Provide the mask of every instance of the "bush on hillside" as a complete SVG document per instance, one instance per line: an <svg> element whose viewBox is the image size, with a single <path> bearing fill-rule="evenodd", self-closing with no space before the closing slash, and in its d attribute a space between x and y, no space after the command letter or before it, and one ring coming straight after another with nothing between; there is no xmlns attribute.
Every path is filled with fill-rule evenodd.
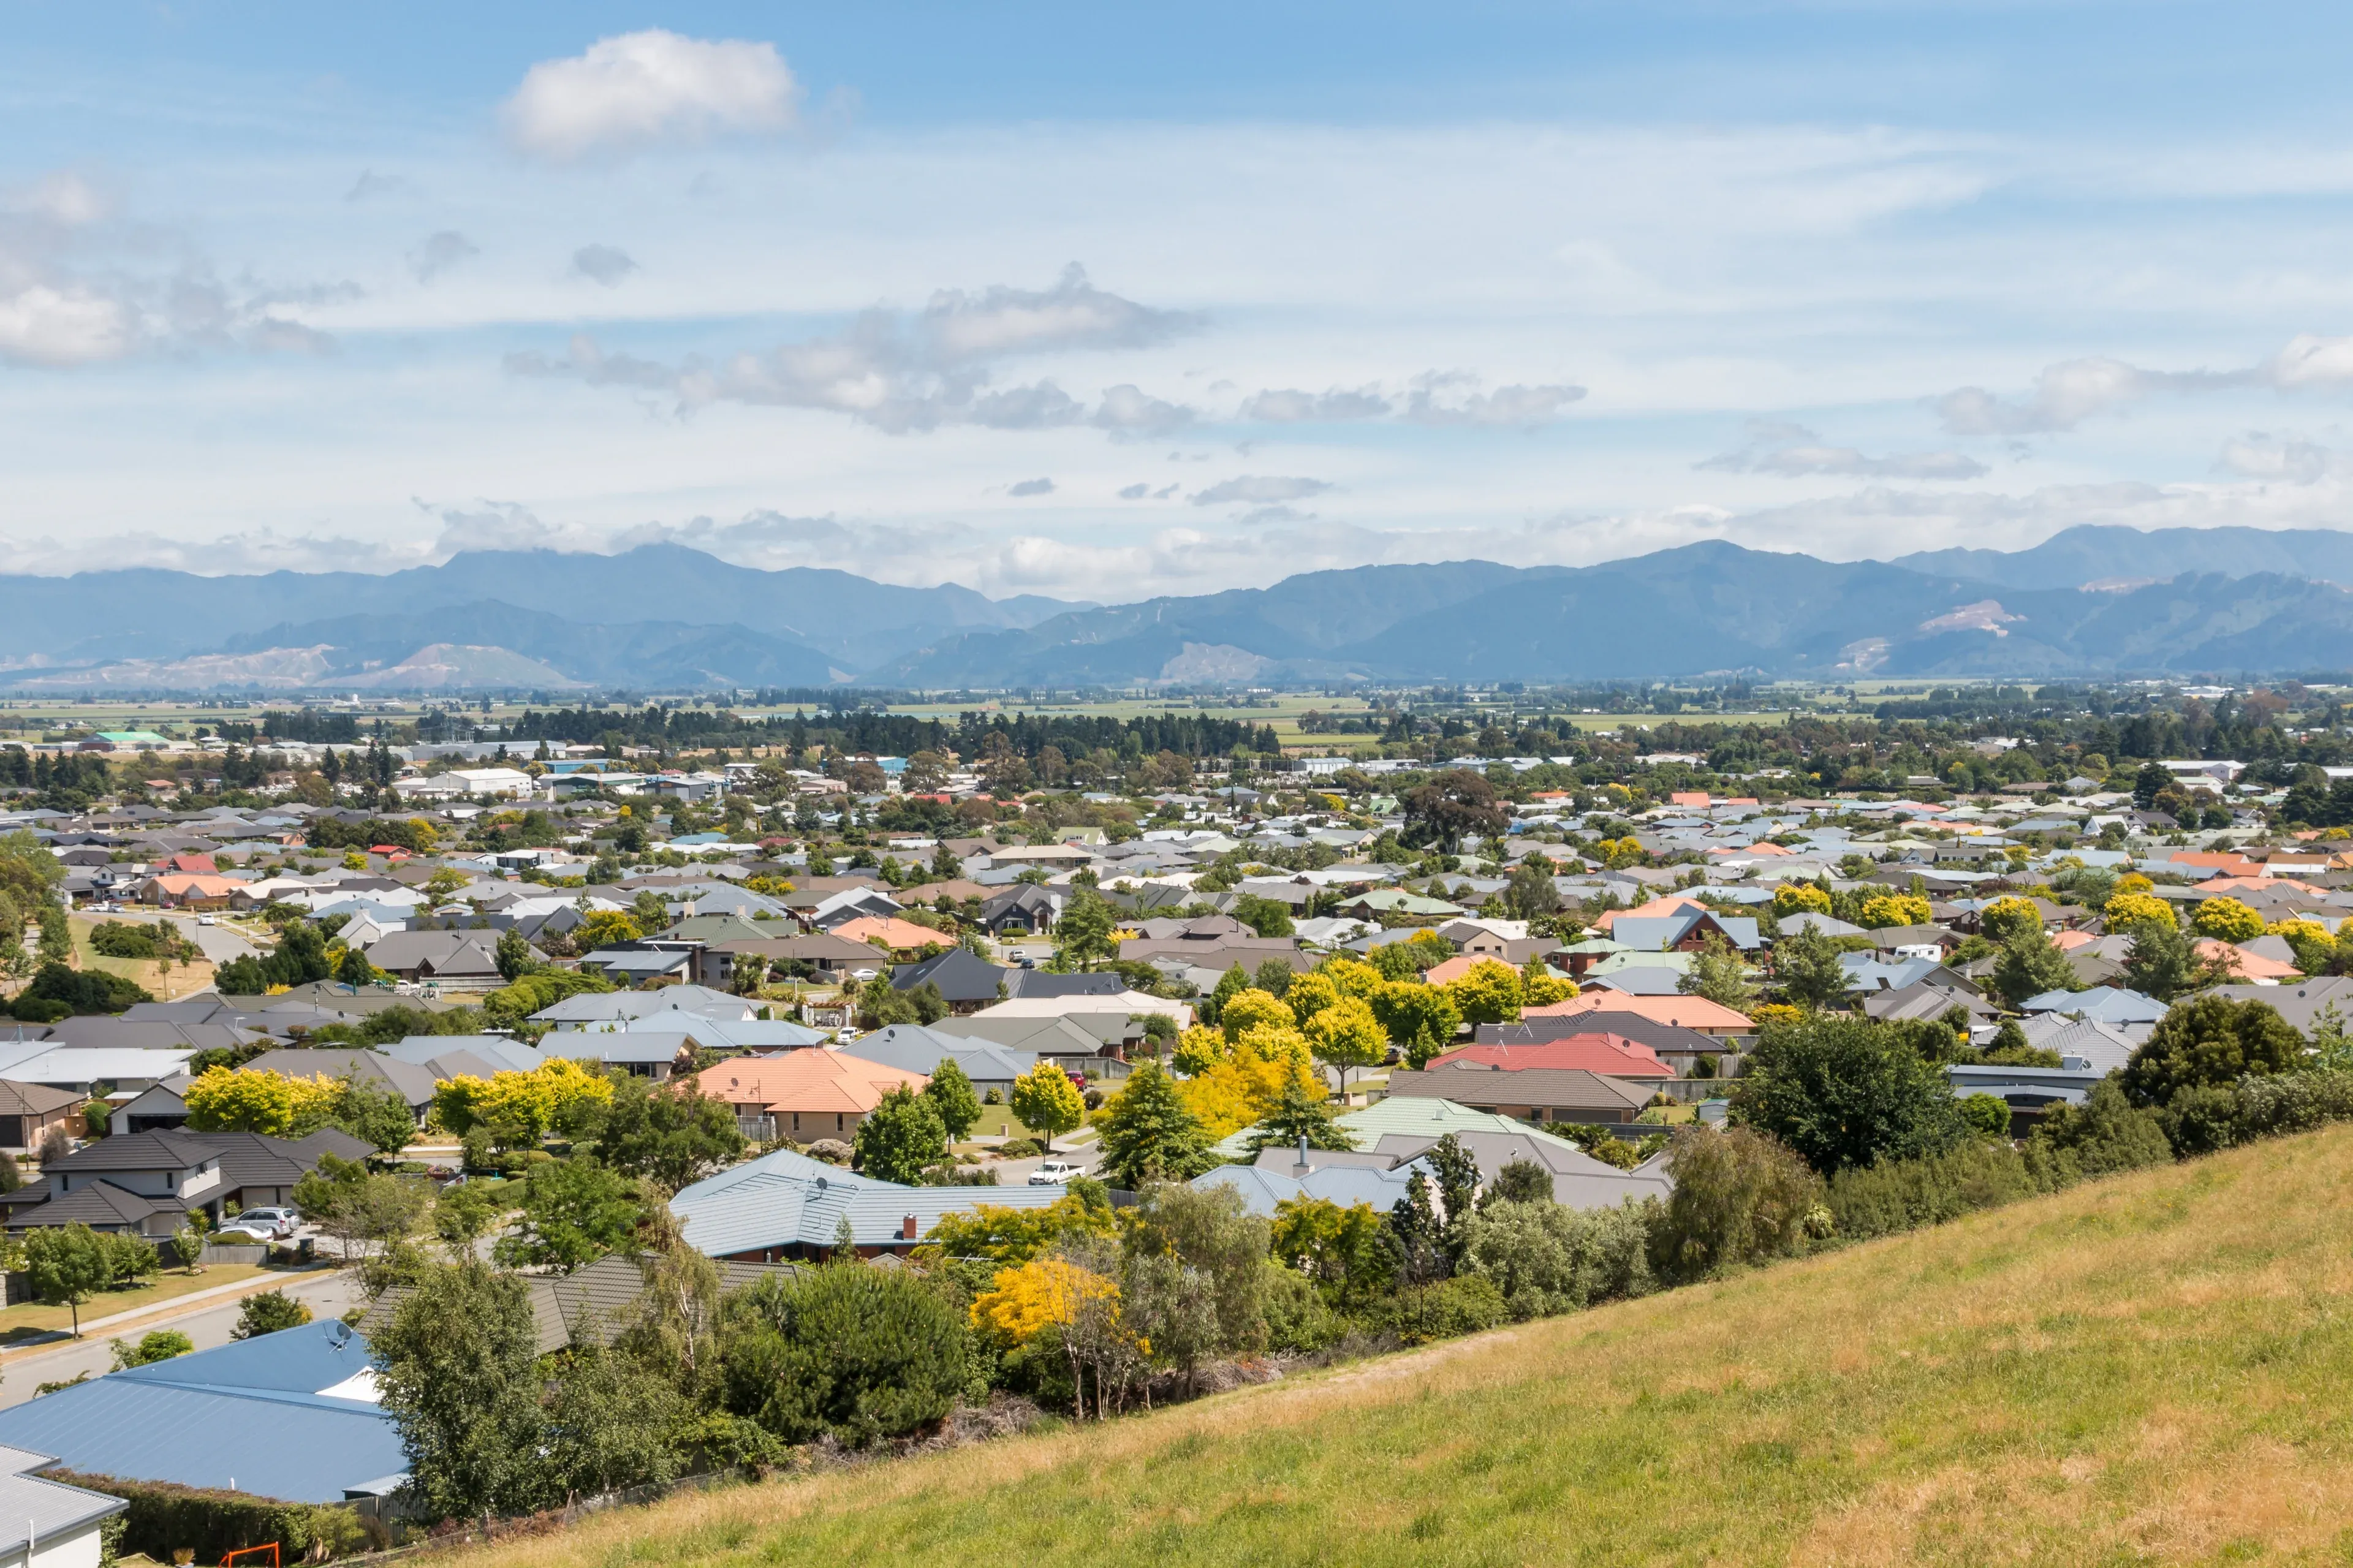
<svg viewBox="0 0 2353 1568"><path fill-rule="evenodd" d="M1914 1229L2034 1195L2038 1188L2023 1157L2009 1145L1978 1139L1937 1155L1842 1171L1831 1182L1827 1202L1841 1238L1858 1240Z"/></svg>
<svg viewBox="0 0 2353 1568"><path fill-rule="evenodd" d="M2171 1162L2174 1153L2156 1113L2132 1105L2114 1079L2095 1084L2084 1107L2053 1106L2028 1142L2025 1153L2039 1189L2050 1192L2081 1180Z"/></svg>
<svg viewBox="0 0 2353 1568"><path fill-rule="evenodd" d="M788 1442L806 1442L828 1434L852 1447L913 1433L946 1416L969 1379L967 1334L963 1318L937 1287L912 1274L845 1265L820 1268L789 1279L770 1276L728 1300L726 1310L734 1326L723 1373L726 1405L733 1413L750 1417Z"/></svg>
<svg viewBox="0 0 2353 1568"><path fill-rule="evenodd" d="M1697 1279L1729 1265L1752 1264L1806 1251L1816 1227L1809 1225L1823 1196L1822 1180L1788 1147L1752 1127L1736 1127L1721 1132L1688 1125L1672 1135L1667 1168L1677 1184L1660 1222L1652 1230L1651 1264L1657 1274L1670 1280Z"/></svg>
<svg viewBox="0 0 2353 1568"><path fill-rule="evenodd" d="M2207 994L2175 1005L2132 1056L2119 1077L2123 1090L2134 1104L2146 1107L2167 1106L2180 1089L2197 1086L2230 1086L2247 1076L2294 1072L2305 1060L2305 1040L2268 1004Z"/></svg>
<svg viewBox="0 0 2353 1568"><path fill-rule="evenodd" d="M1573 1311L1602 1301L1649 1294L1657 1287L1648 1257L1651 1231L1662 1213L1657 1200L1630 1201L1621 1207L1578 1211L1546 1198L1531 1201L1506 1201L1487 1205L1468 1220L1463 1268L1494 1282L1514 1321Z"/></svg>
<svg viewBox="0 0 2353 1568"><path fill-rule="evenodd" d="M1767 1028L1733 1093L1734 1119L1768 1133L1825 1176L1843 1168L1937 1152L1967 1139L1969 1131L1944 1075L1901 1030L1864 1018L1816 1016L1792 1026Z"/></svg>
<svg viewBox="0 0 2353 1568"><path fill-rule="evenodd" d="M1403 1289L1387 1304L1377 1322L1409 1346L1483 1331L1509 1321L1510 1310L1500 1290L1493 1281L1479 1275L1466 1275Z"/></svg>

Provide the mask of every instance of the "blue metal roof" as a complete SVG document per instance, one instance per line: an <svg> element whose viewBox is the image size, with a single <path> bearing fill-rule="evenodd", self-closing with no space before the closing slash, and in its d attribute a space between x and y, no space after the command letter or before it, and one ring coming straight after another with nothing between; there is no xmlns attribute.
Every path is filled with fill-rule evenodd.
<svg viewBox="0 0 2353 1568"><path fill-rule="evenodd" d="M406 1459L394 1419L373 1402L321 1394L370 1369L366 1341L338 1321L330 1320L104 1376L0 1412L0 1443L56 1456L58 1464L79 1472L243 1491L292 1501L341 1502L348 1488L406 1469Z"/></svg>
<svg viewBox="0 0 2353 1568"><path fill-rule="evenodd" d="M913 1215L920 1238L944 1215L967 1213L980 1204L1016 1208L1047 1207L1065 1194L1062 1187L908 1187L857 1174L781 1150L683 1189L670 1200L687 1240L708 1257L734 1257L798 1245L822 1248L835 1244L842 1219L849 1219L855 1244L874 1247L905 1243L905 1219Z"/></svg>

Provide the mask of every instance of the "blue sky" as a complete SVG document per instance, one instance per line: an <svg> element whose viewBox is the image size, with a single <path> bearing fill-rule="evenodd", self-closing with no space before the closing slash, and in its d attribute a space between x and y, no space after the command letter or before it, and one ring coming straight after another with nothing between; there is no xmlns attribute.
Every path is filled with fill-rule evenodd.
<svg viewBox="0 0 2353 1568"><path fill-rule="evenodd" d="M443 6L17 5L0 24L0 570L54 572L143 562L207 572L413 565L477 545L606 549L675 538L755 565L835 564L889 580L1110 599L1257 584L1315 567L1465 557L1580 563L1711 537L1852 559L1961 543L2017 548L2075 522L2341 526L2353 479L2353 128L2339 79L2353 19L2318 5Z"/></svg>

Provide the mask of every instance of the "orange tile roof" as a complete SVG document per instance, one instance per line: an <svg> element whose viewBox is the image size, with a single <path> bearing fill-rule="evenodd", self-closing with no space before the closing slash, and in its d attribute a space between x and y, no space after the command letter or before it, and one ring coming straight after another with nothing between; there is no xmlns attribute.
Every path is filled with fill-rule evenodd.
<svg viewBox="0 0 2353 1568"><path fill-rule="evenodd" d="M1705 792L1672 792L1669 797L1670 803L1674 805L1705 807L1710 805L1710 795Z"/></svg>
<svg viewBox="0 0 2353 1568"><path fill-rule="evenodd" d="M1611 929L1614 919L1621 917L1637 918L1662 917L1674 914L1686 907L1706 912L1706 906L1696 899L1678 894L1656 898L1629 909L1604 911L1594 922L1592 929L1607 934Z"/></svg>
<svg viewBox="0 0 2353 1568"><path fill-rule="evenodd" d="M1598 1031L1533 1044L1475 1044L1456 1047L1431 1059L1430 1068L1443 1067L1461 1060L1508 1069L1580 1069L1610 1076L1655 1078L1674 1076L1674 1070L1661 1060L1651 1047L1608 1032Z"/></svg>
<svg viewBox="0 0 2353 1568"><path fill-rule="evenodd" d="M902 1084L919 1089L928 1082L926 1075L905 1071L826 1048L803 1048L767 1058L741 1057L723 1061L695 1075L703 1094L711 1098L775 1112L864 1113L872 1110L888 1090Z"/></svg>
<svg viewBox="0 0 2353 1568"><path fill-rule="evenodd" d="M2198 940L2193 945L2200 956L2223 967L2243 981L2277 980L2301 977L2301 971L2292 964L2248 952L2242 948L2211 938Z"/></svg>
<svg viewBox="0 0 2353 1568"><path fill-rule="evenodd" d="M834 930L833 934L854 942L865 942L871 938L879 937L893 950L907 949L918 950L930 943L944 948L953 945L953 940L942 931L893 917L857 917Z"/></svg>
<svg viewBox="0 0 2353 1568"><path fill-rule="evenodd" d="M1465 977L1476 964L1482 963L1498 963L1517 973L1519 967L1492 954L1477 954L1462 953L1443 961L1424 973L1423 979L1429 984L1444 985Z"/></svg>
<svg viewBox="0 0 2353 1568"><path fill-rule="evenodd" d="M1752 1032L1756 1026L1747 1016L1701 997L1683 994L1650 996L1595 989L1558 1003L1524 1008L1522 1017L1567 1016L1599 1011L1631 1013L1658 1022L1705 1032Z"/></svg>

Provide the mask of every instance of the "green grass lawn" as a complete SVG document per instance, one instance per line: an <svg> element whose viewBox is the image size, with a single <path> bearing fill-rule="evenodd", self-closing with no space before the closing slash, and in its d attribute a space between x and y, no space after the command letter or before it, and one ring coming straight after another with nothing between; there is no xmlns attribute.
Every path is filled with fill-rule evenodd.
<svg viewBox="0 0 2353 1568"><path fill-rule="evenodd" d="M82 1305L79 1312L82 1321L164 1305L190 1293L256 1279L273 1271L258 1265L216 1264L193 1276L174 1266L142 1286L132 1289L101 1291ZM0 1310L0 1347L72 1327L74 1314L66 1307L27 1302Z"/></svg>
<svg viewBox="0 0 2353 1568"><path fill-rule="evenodd" d="M79 915L69 917L78 967L87 970L100 971L132 980L163 1000L187 995L212 984L216 966L200 958L185 964L176 963L166 972L156 961L110 957L97 952L90 945L90 934L97 922Z"/></svg>
<svg viewBox="0 0 2353 1568"><path fill-rule="evenodd" d="M1013 1115L1008 1105L995 1105L982 1104L980 1117L972 1130L972 1136L1033 1137L1037 1136Z"/></svg>
<svg viewBox="0 0 2353 1568"><path fill-rule="evenodd" d="M1984 1563L2343 1563L2353 1544L2353 1127L2105 1182L1919 1233L1600 1310L1284 1380L1159 1413L608 1513L567 1532L475 1550L473 1559L520 1565L1050 1563L1055 1564Z"/></svg>

